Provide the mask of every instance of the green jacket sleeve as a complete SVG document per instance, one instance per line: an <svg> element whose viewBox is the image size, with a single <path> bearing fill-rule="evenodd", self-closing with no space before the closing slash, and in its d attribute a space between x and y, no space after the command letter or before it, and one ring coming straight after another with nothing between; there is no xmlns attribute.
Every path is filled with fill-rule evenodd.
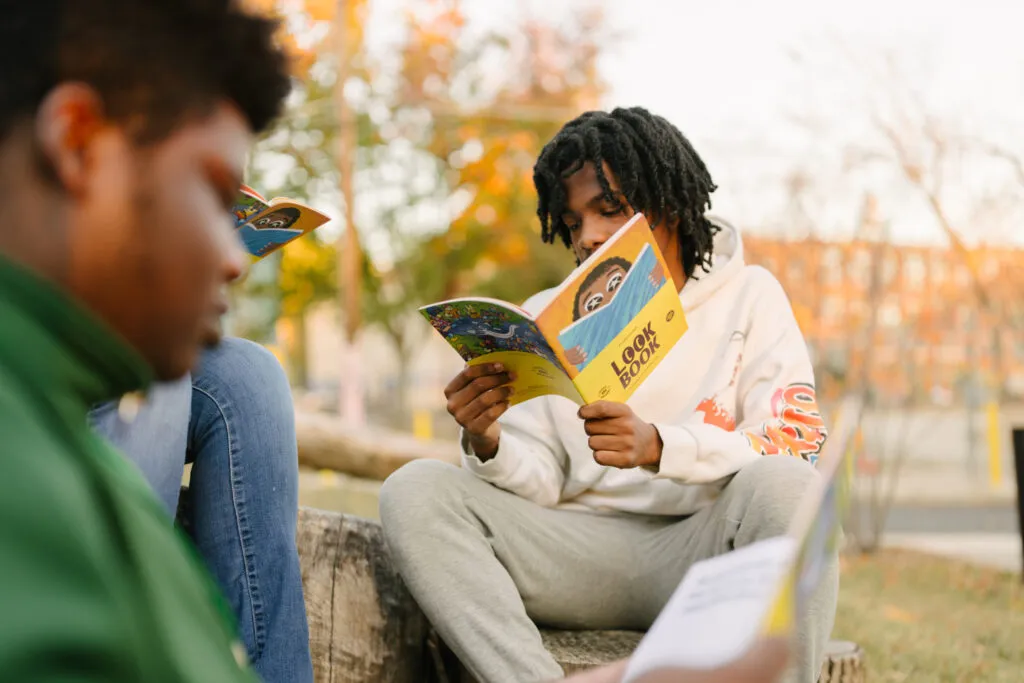
<svg viewBox="0 0 1024 683"><path fill-rule="evenodd" d="M4 463L4 475L0 480L0 673L4 680L44 683L100 681L114 683L140 680L132 652L131 611L122 607L128 593L115 587L125 577L117 563L95 502L89 496L89 478L66 459L57 445L45 437L27 438L23 435L0 445L0 462Z"/></svg>

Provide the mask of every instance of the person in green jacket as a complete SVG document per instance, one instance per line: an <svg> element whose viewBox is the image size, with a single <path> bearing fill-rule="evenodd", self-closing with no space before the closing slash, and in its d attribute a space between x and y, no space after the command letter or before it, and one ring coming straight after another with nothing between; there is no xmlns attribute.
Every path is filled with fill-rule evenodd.
<svg viewBox="0 0 1024 683"><path fill-rule="evenodd" d="M226 308L225 287L242 273L247 260L227 211L237 193L250 144L278 113L289 88L287 62L274 41L275 23L246 13L230 0L0 0L0 265L0 570L0 680L18 683L255 681L229 609L194 551L172 528L162 507L136 469L88 426L86 415L95 404L144 389L153 381L178 379L191 369L204 346L218 338L218 319Z"/></svg>

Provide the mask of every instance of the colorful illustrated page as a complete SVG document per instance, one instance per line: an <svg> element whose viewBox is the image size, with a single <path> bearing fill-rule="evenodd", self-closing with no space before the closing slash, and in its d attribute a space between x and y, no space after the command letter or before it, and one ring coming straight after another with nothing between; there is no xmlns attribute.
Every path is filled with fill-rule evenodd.
<svg viewBox="0 0 1024 683"><path fill-rule="evenodd" d="M328 217L308 207L293 202L279 202L267 207L239 228L239 235L251 255L257 258L263 258L298 238L316 229L328 221Z"/></svg>
<svg viewBox="0 0 1024 683"><path fill-rule="evenodd" d="M268 208L266 201L253 189L243 185L240 190L235 202L230 211L235 220L236 228L239 228L248 223L251 218Z"/></svg>
<svg viewBox="0 0 1024 683"><path fill-rule="evenodd" d="M481 356L497 352L523 352L543 357L558 368L560 362L533 320L521 313L493 302L473 300L461 300L424 307L423 312L431 324L467 362Z"/></svg>

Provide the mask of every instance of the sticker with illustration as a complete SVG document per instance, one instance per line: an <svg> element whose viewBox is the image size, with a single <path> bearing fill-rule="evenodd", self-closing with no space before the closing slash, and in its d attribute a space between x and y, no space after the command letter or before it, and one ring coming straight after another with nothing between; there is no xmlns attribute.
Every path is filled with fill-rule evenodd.
<svg viewBox="0 0 1024 683"><path fill-rule="evenodd" d="M617 337L654 297L666 282L664 270L651 247L645 244L634 264L618 255L602 261L583 279L575 294L573 312L574 322L560 332L559 339L568 361L580 371Z"/></svg>

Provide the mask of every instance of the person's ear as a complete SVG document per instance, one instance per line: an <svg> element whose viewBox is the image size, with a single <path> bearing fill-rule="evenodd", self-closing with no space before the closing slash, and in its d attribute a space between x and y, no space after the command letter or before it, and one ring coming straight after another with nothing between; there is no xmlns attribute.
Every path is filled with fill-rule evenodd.
<svg viewBox="0 0 1024 683"><path fill-rule="evenodd" d="M40 148L56 179L67 192L73 195L81 194L88 183L90 152L90 147L103 127L104 113L101 99L94 89L85 84L72 82L58 85L46 95L38 109L35 122L36 135Z"/></svg>

